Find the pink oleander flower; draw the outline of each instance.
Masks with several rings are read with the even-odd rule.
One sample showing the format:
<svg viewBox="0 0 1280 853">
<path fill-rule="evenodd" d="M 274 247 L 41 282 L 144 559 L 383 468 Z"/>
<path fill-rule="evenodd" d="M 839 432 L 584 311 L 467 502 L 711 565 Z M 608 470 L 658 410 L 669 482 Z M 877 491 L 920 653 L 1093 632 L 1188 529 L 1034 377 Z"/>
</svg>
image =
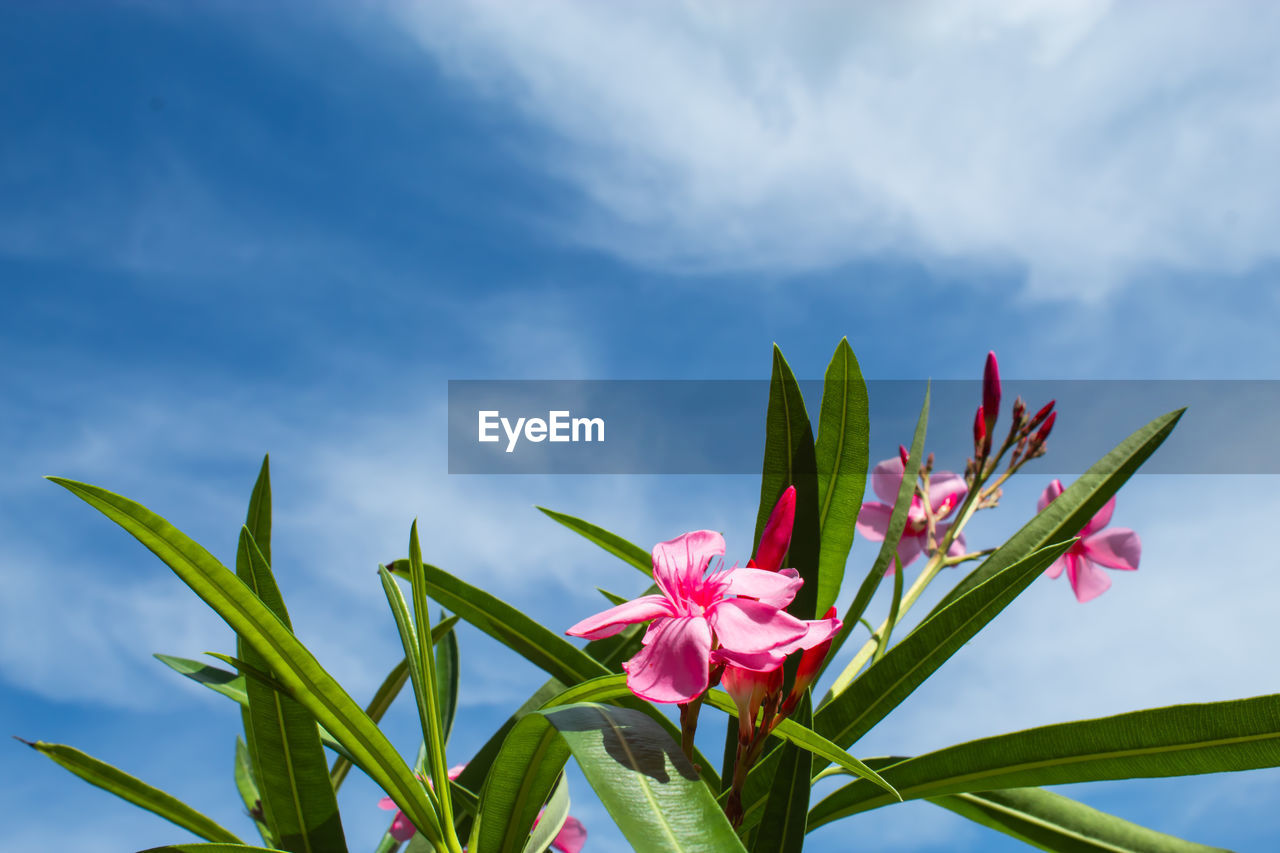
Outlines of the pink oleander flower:
<svg viewBox="0 0 1280 853">
<path fill-rule="evenodd" d="M 399 810 L 390 796 L 381 798 L 378 805 L 382 810 L 396 810 L 396 814 L 388 831 L 396 841 L 403 842 L 413 837 L 416 832 L 416 828 L 403 812 Z M 447 774 L 450 780 L 456 779 L 466 767 L 465 763 L 448 768 Z M 426 784 L 430 785 L 429 779 Z"/>
<path fill-rule="evenodd" d="M 708 575 L 706 571 L 712 559 L 725 555 L 724 538 L 712 530 L 695 531 L 653 547 L 653 576 L 662 594 L 643 596 L 590 617 L 568 629 L 567 634 L 594 640 L 618 634 L 626 625 L 650 622 L 640 652 L 624 665 L 629 689 L 639 697 L 653 702 L 686 703 L 701 695 L 709 685 L 713 650 L 719 661 L 764 654 L 808 635 L 809 626 L 784 611 L 803 582 L 792 569 L 773 572 L 757 568 L 720 568 Z"/>
<path fill-rule="evenodd" d="M 892 511 L 903 476 L 905 465 L 905 451 L 898 457 L 885 460 L 876 465 L 871 476 L 873 491 L 883 502 L 867 502 L 862 505 L 856 527 L 858 533 L 871 541 L 883 541 L 887 532 Z M 936 536 L 940 542 L 950 529 L 950 523 L 942 521 L 956 510 L 967 494 L 967 486 L 960 475 L 947 471 L 937 471 L 930 478 L 929 499 L 933 514 L 939 521 L 936 525 Z M 897 549 L 901 565 L 907 566 L 926 550 L 928 530 L 924 506 L 919 495 L 913 495 L 904 530 Z M 960 533 L 947 551 L 948 556 L 959 556 L 966 553 L 964 536 Z M 892 574 L 895 569 L 891 566 L 886 574 Z"/>
<path fill-rule="evenodd" d="M 1141 553 L 1141 542 L 1135 531 L 1125 528 L 1113 528 L 1105 530 L 1113 514 L 1116 500 L 1113 496 L 1079 533 L 1080 539 L 1045 571 L 1050 578 L 1058 578 L 1065 567 L 1068 579 L 1079 602 L 1086 602 L 1106 591 L 1111 586 L 1111 580 L 1098 566 L 1128 571 L 1138 570 Z M 1049 485 L 1038 500 L 1038 510 L 1042 511 L 1065 490 L 1061 482 L 1055 478 Z"/>
<path fill-rule="evenodd" d="M 560 830 L 552 841 L 550 847 L 565 853 L 579 853 L 585 844 L 587 833 L 582 823 L 573 816 L 568 816 Z M 534 824 L 535 828 L 543 813 L 540 813 Z"/>
</svg>

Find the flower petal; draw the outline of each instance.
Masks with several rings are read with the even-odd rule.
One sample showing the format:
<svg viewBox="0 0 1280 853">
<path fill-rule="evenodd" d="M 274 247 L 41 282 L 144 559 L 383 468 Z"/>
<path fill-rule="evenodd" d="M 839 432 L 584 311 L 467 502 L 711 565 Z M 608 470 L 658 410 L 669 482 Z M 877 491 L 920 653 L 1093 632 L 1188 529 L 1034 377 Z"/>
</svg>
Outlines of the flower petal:
<svg viewBox="0 0 1280 853">
<path fill-rule="evenodd" d="M 727 572 L 725 576 L 726 585 L 722 594 L 733 594 L 757 599 L 776 608 L 786 607 L 793 600 L 803 581 L 794 570 L 785 574 L 762 569 L 738 568 Z"/>
<path fill-rule="evenodd" d="M 398 807 L 390 796 L 385 796 L 378 802 L 378 807 L 383 810 L 398 810 Z"/>
<path fill-rule="evenodd" d="M 714 663 L 724 663 L 734 667 L 755 672 L 772 672 L 785 664 L 786 654 L 777 650 L 769 650 L 762 652 L 743 653 L 722 647 L 712 652 L 711 658 Z"/>
<path fill-rule="evenodd" d="M 1067 557 L 1064 555 L 1055 560 L 1044 572 L 1049 578 L 1054 579 L 1058 578 L 1067 565 Z"/>
<path fill-rule="evenodd" d="M 407 841 L 416 834 L 416 828 L 402 811 L 398 811 L 388 831 L 395 840 L 401 842 Z"/>
<path fill-rule="evenodd" d="M 660 543 L 653 548 L 652 555 L 655 582 L 669 597 L 676 598 L 701 578 L 710 560 L 716 556 L 723 556 L 726 550 L 724 539 L 717 531 L 701 530 L 688 533 L 669 541 Z"/>
<path fill-rule="evenodd" d="M 1069 560 L 1067 570 L 1072 587 L 1079 602 L 1084 603 L 1091 600 L 1106 591 L 1111 585 L 1111 579 L 1090 560 L 1081 556 L 1076 556 Z"/>
<path fill-rule="evenodd" d="M 1041 512 L 1065 490 L 1060 480 L 1054 479 L 1046 488 L 1040 497 L 1037 502 L 1037 511 Z"/>
<path fill-rule="evenodd" d="M 1114 495 L 1091 519 L 1080 532 L 1080 536 L 1087 537 L 1103 529 L 1109 524 L 1113 514 L 1116 502 Z"/>
<path fill-rule="evenodd" d="M 892 511 L 892 505 L 876 502 L 867 502 L 862 505 L 856 524 L 856 533 L 869 541 L 883 541 L 887 532 Z"/>
<path fill-rule="evenodd" d="M 945 518 L 957 509 L 967 493 L 967 486 L 964 480 L 960 475 L 947 471 L 939 471 L 931 476 L 929 491 L 930 504 L 937 519 Z"/>
<path fill-rule="evenodd" d="M 881 500 L 887 502 L 891 507 L 896 502 L 898 493 L 904 473 L 904 463 L 899 456 L 879 462 L 872 470 L 871 479 L 873 491 Z"/>
<path fill-rule="evenodd" d="M 641 623 L 657 618 L 671 615 L 675 612 L 667 598 L 660 595 L 649 595 L 621 604 L 582 620 L 567 630 L 566 634 L 593 640 L 612 636 L 623 630 L 627 625 Z"/>
<path fill-rule="evenodd" d="M 1130 571 L 1137 570 L 1141 554 L 1141 542 L 1135 531 L 1125 528 L 1115 528 L 1092 535 L 1081 541 L 1085 556 L 1097 563 L 1109 568 Z"/>
<path fill-rule="evenodd" d="M 569 815 L 558 834 L 550 845 L 563 853 L 579 853 L 585 845 L 587 833 L 582 823 L 575 817 Z"/>
<path fill-rule="evenodd" d="M 736 652 L 755 653 L 777 648 L 803 637 L 808 630 L 805 623 L 775 606 L 763 602 L 746 599 L 727 599 L 715 603 L 709 610 L 709 620 L 721 645 Z"/>
<path fill-rule="evenodd" d="M 649 642 L 629 661 L 623 664 L 629 689 L 640 698 L 653 702 L 680 703 L 688 702 L 702 694 L 708 687 L 712 634 L 707 619 L 701 616 L 665 618 L 651 628 Z"/>
<path fill-rule="evenodd" d="M 912 535 L 905 531 L 898 544 L 897 551 L 899 560 L 904 568 L 912 563 L 920 554 L 924 547 L 925 535 Z M 886 571 L 886 576 L 891 576 L 896 568 L 891 564 Z"/>
<path fill-rule="evenodd" d="M 796 491 L 794 486 L 788 486 L 773 509 L 761 536 L 754 560 L 755 566 L 770 572 L 779 570 L 790 544 L 793 529 L 796 501 Z"/>
</svg>

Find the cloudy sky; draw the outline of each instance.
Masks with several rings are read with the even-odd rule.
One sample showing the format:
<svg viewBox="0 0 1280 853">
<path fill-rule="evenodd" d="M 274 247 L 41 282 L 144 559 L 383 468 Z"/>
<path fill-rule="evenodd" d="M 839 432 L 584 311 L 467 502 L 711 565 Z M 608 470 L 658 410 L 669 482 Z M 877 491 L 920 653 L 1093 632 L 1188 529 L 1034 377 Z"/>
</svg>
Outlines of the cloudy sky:
<svg viewBox="0 0 1280 853">
<path fill-rule="evenodd" d="M 818 379 L 837 341 L 847 334 L 870 378 L 975 379 L 990 348 L 1012 379 L 1279 379 L 1276 235 L 1279 231 L 1280 7 L 1266 3 L 967 2 L 770 4 L 727 2 L 329 4 L 9 4 L 0 9 L 0 432 L 7 453 L 0 471 L 0 717 L 8 734 L 74 744 L 190 801 L 238 832 L 252 833 L 229 778 L 238 713 L 227 701 L 180 680 L 149 656 L 229 649 L 230 632 L 149 553 L 40 475 L 59 474 L 100 484 L 145 502 L 228 561 L 262 453 L 271 452 L 276 502 L 276 570 L 300 635 L 357 697 L 368 696 L 400 653 L 373 568 L 403 550 L 410 519 L 419 518 L 427 558 L 562 628 L 600 607 L 594 586 L 638 593 L 636 574 L 541 517 L 535 503 L 586 516 L 646 546 L 698 527 L 725 530 L 732 559 L 748 557 L 759 479 L 751 476 L 449 476 L 445 387 L 449 379 L 764 379 L 777 341 L 800 376 Z M 861 754 L 912 753 L 1013 729 L 1164 704 L 1274 693 L 1276 559 L 1266 537 L 1278 512 L 1274 475 L 1137 477 L 1121 494 L 1114 523 L 1140 531 L 1143 567 L 1082 607 L 1062 581 L 1040 581 L 857 748 Z M 4 762 L 2 848 L 120 851 L 184 839 L 183 832 L 100 793 L 14 743 Z M 1279 831 L 1280 772 L 1069 787 L 1064 792 L 1156 828 L 1237 850 L 1270 850 Z M 879 811 L 813 835 L 814 850 L 840 850 L 854 831 L 868 850 L 997 850 L 1017 847 L 927 803 Z M 464 720 L 450 749 L 462 761 L 542 678 L 469 628 L 462 632 Z M 973 526 L 970 542 L 992 546 L 1026 519 L 1045 481 L 1028 477 Z M 371 783 L 352 776 L 341 798 L 352 849 L 370 848 L 387 822 Z M 627 848 L 579 778 L 573 807 L 591 831 L 590 851 Z M 398 745 L 416 747 L 408 703 L 388 721 Z M 1117 411 L 1114 440 L 1160 411 Z M 875 548 L 858 542 L 849 565 L 860 576 Z M 908 436 L 875 434 L 883 455 Z M 964 433 L 967 423 L 940 421 L 936 434 Z"/>
</svg>

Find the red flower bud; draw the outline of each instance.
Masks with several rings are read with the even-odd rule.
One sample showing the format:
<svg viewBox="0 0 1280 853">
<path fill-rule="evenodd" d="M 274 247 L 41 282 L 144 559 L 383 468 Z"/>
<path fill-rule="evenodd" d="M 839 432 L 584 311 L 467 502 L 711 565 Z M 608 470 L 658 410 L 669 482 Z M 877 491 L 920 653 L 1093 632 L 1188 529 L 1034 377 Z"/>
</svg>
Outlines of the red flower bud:
<svg viewBox="0 0 1280 853">
<path fill-rule="evenodd" d="M 790 544 L 793 530 L 796 501 L 796 490 L 794 485 L 788 487 L 781 496 L 774 508 L 763 531 L 752 566 L 775 572 L 782 568 L 782 563 Z"/>
<path fill-rule="evenodd" d="M 988 428 L 993 429 L 998 417 L 998 413 L 1001 399 L 1001 383 L 997 361 L 994 352 L 989 352 L 985 363 L 983 383 L 983 408 Z"/>
<path fill-rule="evenodd" d="M 1049 435 L 1056 421 L 1056 412 L 1051 412 L 1046 419 L 1033 440 L 1033 445 L 1038 448 L 1042 447 L 1045 441 Z"/>
<path fill-rule="evenodd" d="M 1044 406 L 1034 415 L 1027 428 L 1029 432 L 1041 424 L 1054 408 L 1056 400 L 1052 400 Z"/>
<path fill-rule="evenodd" d="M 986 424 L 984 414 L 984 408 L 980 405 L 976 411 L 973 426 L 973 433 L 975 452 L 980 455 L 982 446 L 986 435 Z"/>
<path fill-rule="evenodd" d="M 899 455 L 904 468 L 907 464 L 909 459 L 909 453 L 905 446 L 901 445 L 899 447 Z"/>
</svg>

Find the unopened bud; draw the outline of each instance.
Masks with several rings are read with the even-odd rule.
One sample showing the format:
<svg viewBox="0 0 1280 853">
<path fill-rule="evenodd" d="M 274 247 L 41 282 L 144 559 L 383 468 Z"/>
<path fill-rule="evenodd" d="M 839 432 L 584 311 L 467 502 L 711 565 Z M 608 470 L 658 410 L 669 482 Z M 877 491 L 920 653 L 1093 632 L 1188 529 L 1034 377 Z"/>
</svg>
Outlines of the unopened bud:
<svg viewBox="0 0 1280 853">
<path fill-rule="evenodd" d="M 986 436 L 986 424 L 984 414 L 984 408 L 980 405 L 976 411 L 973 426 L 973 433 L 975 452 L 980 454 L 982 446 Z"/>
<path fill-rule="evenodd" d="M 1035 429 L 1047 418 L 1054 408 L 1056 400 L 1052 400 L 1041 408 L 1033 417 L 1027 427 L 1028 432 Z"/>
<path fill-rule="evenodd" d="M 1056 421 L 1056 412 L 1050 412 L 1037 433 L 1033 441 L 1033 446 L 1038 450 L 1042 450 L 1045 442 L 1051 431 Z"/>
<path fill-rule="evenodd" d="M 989 352 L 985 363 L 983 383 L 983 407 L 988 428 L 993 430 L 997 420 L 1001 397 L 1001 384 L 997 360 L 994 352 Z"/>
<path fill-rule="evenodd" d="M 1026 407 L 1024 402 L 1020 396 L 1015 399 L 1012 411 L 1012 416 L 1013 424 L 1012 429 L 1017 430 L 1021 424 L 1025 416 Z"/>
<path fill-rule="evenodd" d="M 905 446 L 901 445 L 899 447 L 899 455 L 904 468 L 907 464 L 909 459 L 909 453 Z"/>
</svg>

